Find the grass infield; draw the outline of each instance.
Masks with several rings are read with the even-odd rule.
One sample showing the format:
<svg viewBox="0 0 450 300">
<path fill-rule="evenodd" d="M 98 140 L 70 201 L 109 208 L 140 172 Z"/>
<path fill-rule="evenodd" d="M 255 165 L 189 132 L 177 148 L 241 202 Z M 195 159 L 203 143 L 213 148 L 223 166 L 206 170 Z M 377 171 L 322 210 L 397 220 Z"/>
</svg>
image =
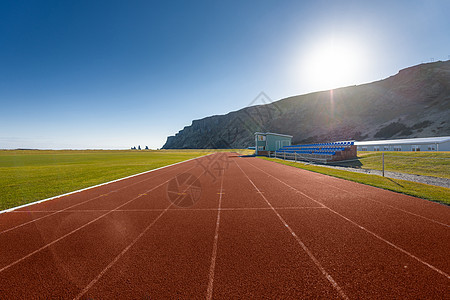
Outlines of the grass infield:
<svg viewBox="0 0 450 300">
<path fill-rule="evenodd" d="M 245 150 L 226 150 L 143 150 L 139 151 L 133 150 L 0 150 L 0 210 L 6 209 L 77 190 L 106 182 L 157 168 L 215 152 L 226 151 L 234 151 L 246 154 Z"/>
<path fill-rule="evenodd" d="M 344 179 L 385 189 L 433 201 L 445 204 L 450 205 L 450 189 L 442 187 L 440 187 L 403 180 L 393 179 L 375 175 L 371 175 L 346 171 L 313 165 L 310 165 L 277 159 L 272 158 L 260 157 L 263 159 L 311 171 Z"/>
</svg>

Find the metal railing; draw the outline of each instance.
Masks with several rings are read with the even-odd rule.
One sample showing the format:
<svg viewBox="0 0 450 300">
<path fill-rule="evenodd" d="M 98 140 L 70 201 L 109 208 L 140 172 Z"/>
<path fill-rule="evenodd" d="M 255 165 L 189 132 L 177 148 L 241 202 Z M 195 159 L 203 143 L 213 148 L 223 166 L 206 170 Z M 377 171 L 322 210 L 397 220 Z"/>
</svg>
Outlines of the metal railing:
<svg viewBox="0 0 450 300">
<path fill-rule="evenodd" d="M 301 161 L 318 162 L 325 163 L 330 160 L 332 160 L 333 155 L 315 154 L 301 154 L 288 152 L 282 151 L 284 152 L 278 152 L 272 151 L 274 152 L 269 152 L 269 157 L 276 158 L 278 158 L 286 160 Z"/>
</svg>

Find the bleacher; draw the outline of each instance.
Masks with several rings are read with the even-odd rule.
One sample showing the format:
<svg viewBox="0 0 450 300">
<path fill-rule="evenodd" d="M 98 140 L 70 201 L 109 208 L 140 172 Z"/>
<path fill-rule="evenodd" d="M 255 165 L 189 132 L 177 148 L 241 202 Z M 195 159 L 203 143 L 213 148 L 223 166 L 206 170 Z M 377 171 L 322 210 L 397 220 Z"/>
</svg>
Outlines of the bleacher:
<svg viewBox="0 0 450 300">
<path fill-rule="evenodd" d="M 300 145 L 295 145 L 285 146 L 272 153 L 274 157 L 293 160 L 299 160 L 316 161 L 324 163 L 352 159 L 357 157 L 357 151 L 353 141 L 344 141 L 342 142 L 323 143 Z"/>
</svg>

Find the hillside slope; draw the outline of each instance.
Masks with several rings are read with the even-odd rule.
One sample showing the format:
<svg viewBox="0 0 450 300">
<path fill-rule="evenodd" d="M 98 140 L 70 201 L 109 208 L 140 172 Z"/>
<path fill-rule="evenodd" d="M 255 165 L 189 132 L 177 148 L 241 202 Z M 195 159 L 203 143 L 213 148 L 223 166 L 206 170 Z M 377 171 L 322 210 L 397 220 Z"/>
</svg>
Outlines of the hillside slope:
<svg viewBox="0 0 450 300">
<path fill-rule="evenodd" d="M 321 142 L 352 139 L 361 140 L 438 136 L 450 135 L 450 61 L 417 65 L 402 70 L 397 74 L 386 79 L 367 84 L 336 89 L 287 98 L 269 104 L 249 107 L 223 115 L 213 116 L 193 121 L 191 126 L 187 126 L 175 135 L 169 137 L 163 148 L 244 148 L 254 144 L 253 133 L 257 131 L 274 132 L 293 135 L 293 143 Z"/>
</svg>

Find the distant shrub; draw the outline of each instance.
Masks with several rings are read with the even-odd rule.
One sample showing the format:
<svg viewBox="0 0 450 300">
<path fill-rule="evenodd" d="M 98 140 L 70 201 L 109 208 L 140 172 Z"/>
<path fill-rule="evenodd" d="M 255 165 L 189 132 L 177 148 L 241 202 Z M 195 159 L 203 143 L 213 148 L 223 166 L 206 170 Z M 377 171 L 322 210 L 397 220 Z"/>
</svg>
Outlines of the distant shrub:
<svg viewBox="0 0 450 300">
<path fill-rule="evenodd" d="M 398 122 L 394 122 L 380 129 L 374 136 L 376 138 L 389 138 L 400 132 L 404 135 L 408 135 L 412 133 L 409 127 L 408 128 L 405 124 Z"/>
<path fill-rule="evenodd" d="M 425 121 L 418 123 L 412 126 L 412 128 L 413 130 L 422 129 L 427 127 L 431 125 L 434 122 L 427 120 L 426 119 Z"/>
<path fill-rule="evenodd" d="M 402 130 L 400 134 L 405 136 L 409 136 L 409 135 L 413 134 L 413 133 L 409 127 L 407 127 L 403 130 Z M 420 131 L 422 130 L 421 128 Z"/>
</svg>

